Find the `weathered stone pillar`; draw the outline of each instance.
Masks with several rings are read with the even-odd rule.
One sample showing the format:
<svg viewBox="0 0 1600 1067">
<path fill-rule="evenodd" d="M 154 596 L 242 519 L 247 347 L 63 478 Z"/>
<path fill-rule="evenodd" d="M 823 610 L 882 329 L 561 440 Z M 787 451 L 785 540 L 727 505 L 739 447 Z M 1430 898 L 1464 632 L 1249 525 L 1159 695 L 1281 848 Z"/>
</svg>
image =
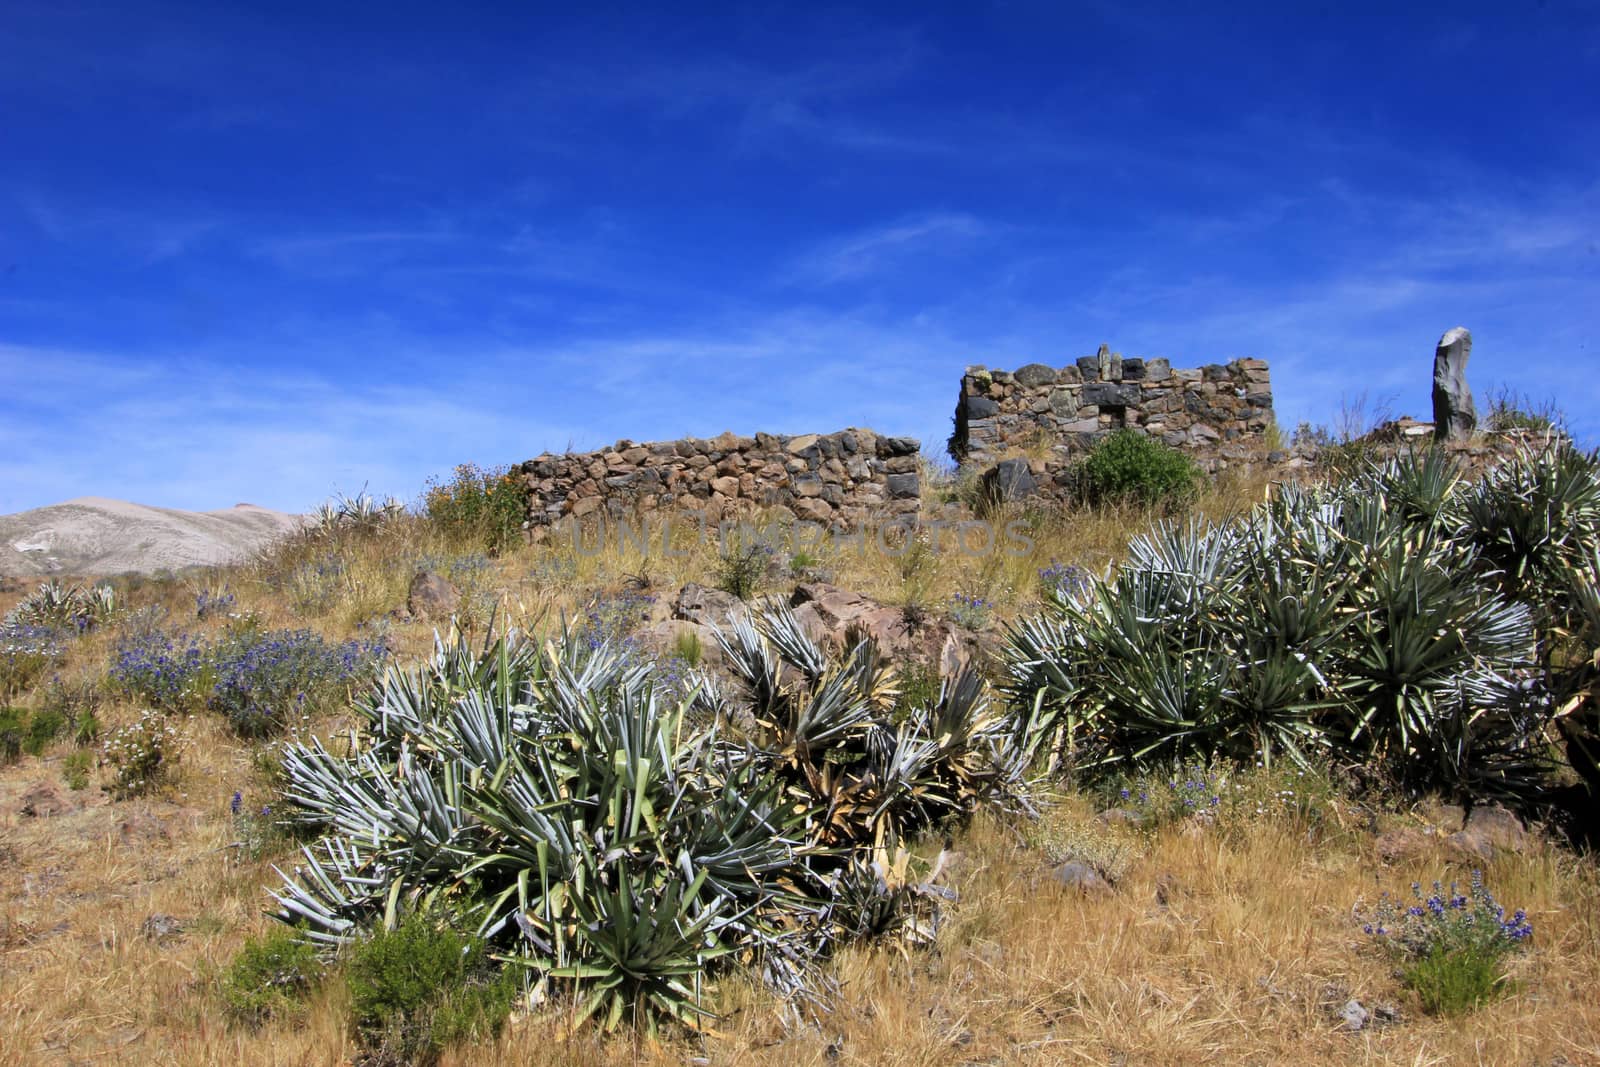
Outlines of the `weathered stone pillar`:
<svg viewBox="0 0 1600 1067">
<path fill-rule="evenodd" d="M 1475 407 L 1465 372 L 1472 345 L 1471 332 L 1463 327 L 1454 327 L 1442 336 L 1436 348 L 1433 373 L 1433 415 L 1435 439 L 1439 441 L 1466 439 L 1471 436 L 1477 425 Z"/>
</svg>

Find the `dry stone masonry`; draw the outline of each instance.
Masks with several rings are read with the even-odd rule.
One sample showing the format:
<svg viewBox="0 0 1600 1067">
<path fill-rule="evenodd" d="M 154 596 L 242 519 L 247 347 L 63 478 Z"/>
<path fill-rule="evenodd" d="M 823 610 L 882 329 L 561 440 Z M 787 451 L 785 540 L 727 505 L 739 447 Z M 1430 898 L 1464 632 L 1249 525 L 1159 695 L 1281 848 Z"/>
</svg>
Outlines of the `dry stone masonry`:
<svg viewBox="0 0 1600 1067">
<path fill-rule="evenodd" d="M 1192 453 L 1202 466 L 1213 470 L 1254 454 L 1274 415 L 1268 364 L 1260 359 L 1243 359 L 1191 369 L 1173 369 L 1167 360 L 1125 357 L 1102 345 L 1098 353 L 1062 367 L 1033 363 L 1010 372 L 973 366 L 964 375 L 949 450 L 958 463 L 987 467 L 1012 452 L 1049 452 L 1046 470 L 1062 467 L 1115 430 L 1132 428 Z"/>
<path fill-rule="evenodd" d="M 915 438 L 881 436 L 870 430 L 853 428 L 834 433 L 788 436 L 760 433 L 748 438 L 728 432 L 712 439 L 688 439 L 640 444 L 624 440 L 607 449 L 584 453 L 544 454 L 521 465 L 521 472 L 529 491 L 529 527 L 544 528 L 568 517 L 602 516 L 624 518 L 660 511 L 696 511 L 713 523 L 755 509 L 784 508 L 801 520 L 842 527 L 857 527 L 868 519 L 917 513 L 921 489 L 919 443 Z"/>
<path fill-rule="evenodd" d="M 800 520 L 847 529 L 918 514 L 921 491 L 919 441 L 854 428 L 828 434 L 721 436 L 639 444 L 628 440 L 591 452 L 540 455 L 519 468 L 528 491 L 528 525 L 534 532 L 570 518 L 630 518 L 660 511 L 694 511 L 713 523 L 765 508 L 786 510 Z M 1078 455 L 1117 429 L 1130 427 L 1191 453 L 1209 471 L 1256 456 L 1273 415 L 1270 376 L 1264 360 L 1246 359 L 1189 370 L 1173 369 L 1166 360 L 1124 357 L 1102 346 L 1098 354 L 1060 368 L 1034 363 L 1010 372 L 970 366 L 963 378 L 950 450 L 958 463 L 977 465 L 1006 500 L 1065 486 L 1067 469 Z"/>
</svg>

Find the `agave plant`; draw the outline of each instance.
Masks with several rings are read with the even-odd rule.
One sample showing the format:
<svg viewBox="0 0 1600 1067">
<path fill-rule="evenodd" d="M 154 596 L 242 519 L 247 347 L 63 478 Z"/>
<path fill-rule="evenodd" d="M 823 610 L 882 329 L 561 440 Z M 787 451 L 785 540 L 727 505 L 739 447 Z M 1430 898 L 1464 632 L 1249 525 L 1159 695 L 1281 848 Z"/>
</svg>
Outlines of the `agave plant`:
<svg viewBox="0 0 1600 1067">
<path fill-rule="evenodd" d="M 334 750 L 317 741 L 290 744 L 284 756 L 288 799 L 300 821 L 322 832 L 275 894 L 280 916 L 321 944 L 338 945 L 418 909 L 444 909 L 486 941 L 503 965 L 526 969 L 532 981 L 571 992 L 579 1016 L 609 1026 L 670 1020 L 695 1026 L 708 1011 L 705 996 L 719 967 L 737 963 L 757 969 L 786 992 L 805 992 L 814 961 L 848 938 L 925 931 L 930 895 L 899 861 L 872 865 L 871 846 L 892 857 L 902 835 L 985 802 L 1026 803 L 1027 737 L 1019 738 L 971 674 L 951 679 L 937 704 L 892 725 L 893 674 L 867 642 L 834 664 L 782 608 L 720 636 L 742 684 L 744 703 L 706 682 L 683 701 L 663 701 L 649 663 L 607 644 L 596 648 L 569 630 L 542 644 L 510 632 L 475 651 L 458 638 L 438 642 L 432 659 L 408 669 L 391 667 L 356 710 L 360 725 Z"/>
<path fill-rule="evenodd" d="M 816 811 L 809 833 L 823 845 L 889 847 L 906 835 L 943 820 L 968 814 L 981 804 L 1028 806 L 1027 770 L 1041 739 L 1041 731 L 1016 719 L 991 701 L 987 686 L 968 669 L 945 681 L 933 706 L 915 709 L 898 725 L 889 720 L 897 691 L 894 671 L 869 640 L 858 640 L 836 664 L 808 637 L 787 605 L 777 604 L 719 634 L 723 656 L 742 685 L 755 726 L 751 740 L 765 765 L 796 803 Z"/>
<path fill-rule="evenodd" d="M 1466 484 L 1452 461 L 1427 452 L 1370 465 L 1349 482 L 1321 489 L 1291 488 L 1246 516 L 1217 527 L 1169 524 L 1132 540 L 1124 566 L 1077 597 L 1055 597 L 1038 616 L 1018 621 L 1007 635 L 1006 693 L 1015 704 L 1049 713 L 1079 765 L 1221 756 L 1236 759 L 1286 757 L 1306 764 L 1320 751 L 1355 760 L 1377 759 L 1392 777 L 1407 785 L 1525 801 L 1537 796 L 1550 771 L 1545 733 L 1552 703 L 1537 670 L 1537 631 L 1530 605 L 1507 596 L 1504 555 L 1491 557 L 1495 536 L 1467 536 Z M 1553 540 L 1565 543 L 1582 527 L 1586 493 L 1552 474 L 1576 461 L 1528 454 L 1515 463 L 1535 470 L 1499 474 L 1502 485 L 1557 483 L 1567 504 Z"/>
<path fill-rule="evenodd" d="M 75 585 L 68 587 L 55 578 L 42 582 L 37 590 L 23 599 L 7 616 L 7 621 L 18 625 L 67 630 L 87 630 L 112 618 L 116 611 L 116 595 L 111 586 L 103 584 L 87 588 Z"/>
</svg>

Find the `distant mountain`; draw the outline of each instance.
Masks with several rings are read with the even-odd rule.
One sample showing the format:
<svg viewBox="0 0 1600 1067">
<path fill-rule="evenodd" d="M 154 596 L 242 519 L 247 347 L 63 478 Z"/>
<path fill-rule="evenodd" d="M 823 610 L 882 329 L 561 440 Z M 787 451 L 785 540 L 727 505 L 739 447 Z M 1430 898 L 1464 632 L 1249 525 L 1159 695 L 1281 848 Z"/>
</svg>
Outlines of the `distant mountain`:
<svg viewBox="0 0 1600 1067">
<path fill-rule="evenodd" d="M 34 576 L 58 573 L 73 575 L 105 575 L 133 571 L 146 573 L 195 565 L 216 565 L 238 560 L 301 526 L 305 518 L 242 503 L 224 511 L 196 512 L 153 507 L 105 498 L 85 497 L 0 517 L 0 575 Z"/>
</svg>

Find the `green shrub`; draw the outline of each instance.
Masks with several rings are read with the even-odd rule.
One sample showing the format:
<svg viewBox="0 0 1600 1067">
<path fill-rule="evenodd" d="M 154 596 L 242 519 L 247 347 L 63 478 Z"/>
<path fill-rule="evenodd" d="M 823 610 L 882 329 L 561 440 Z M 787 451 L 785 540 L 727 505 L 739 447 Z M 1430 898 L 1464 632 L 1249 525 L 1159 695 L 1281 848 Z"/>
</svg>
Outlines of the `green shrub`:
<svg viewBox="0 0 1600 1067">
<path fill-rule="evenodd" d="M 472 464 L 456 466 L 453 479 L 443 483 L 430 480 L 424 492 L 424 507 L 427 516 L 446 536 L 459 543 L 477 546 L 490 553 L 498 555 L 521 544 L 523 523 L 526 518 L 527 492 L 519 474 L 509 467 L 485 469 Z"/>
<path fill-rule="evenodd" d="M 1403 908 L 1386 894 L 1366 916 L 1363 931 L 1402 965 L 1402 979 L 1418 996 L 1426 1012 L 1453 1015 L 1473 1009 L 1506 990 L 1503 962 L 1529 945 L 1534 931 L 1526 913 L 1520 910 L 1508 917 L 1484 884 L 1480 872 L 1474 871 L 1467 893 L 1461 893 L 1453 882 L 1447 892 L 1437 880 L 1426 895 L 1419 882 L 1411 886 L 1415 903 Z"/>
<path fill-rule="evenodd" d="M 28 713 L 22 708 L 9 707 L 0 709 L 0 765 L 16 760 L 21 754 L 28 737 Z"/>
<path fill-rule="evenodd" d="M 718 588 L 746 601 L 758 590 L 769 574 L 774 558 L 774 551 L 771 545 L 757 538 L 734 537 L 721 549 L 716 566 L 716 582 Z"/>
<path fill-rule="evenodd" d="M 66 717 L 57 709 L 41 709 L 35 711 L 29 720 L 23 748 L 29 755 L 40 756 L 59 737 L 66 731 L 68 724 Z"/>
<path fill-rule="evenodd" d="M 93 754 L 85 749 L 70 753 L 64 760 L 62 766 L 63 780 L 72 791 L 80 791 L 88 787 L 93 766 Z"/>
<path fill-rule="evenodd" d="M 423 915 L 414 914 L 392 930 L 381 930 L 352 949 L 346 972 L 357 1036 L 385 1062 L 431 1064 L 449 1044 L 496 1036 L 510 1013 L 518 988 L 516 971 L 497 972 L 486 956 L 483 943 L 465 937 Z"/>
<path fill-rule="evenodd" d="M 1131 429 L 1123 429 L 1100 441 L 1078 465 L 1077 476 L 1080 492 L 1087 502 L 1094 505 L 1132 502 L 1145 506 L 1175 506 L 1187 502 L 1197 490 L 1202 477 L 1200 470 L 1186 455 L 1154 438 Z"/>
<path fill-rule="evenodd" d="M 57 675 L 39 692 L 39 711 L 59 714 L 65 721 L 65 731 L 69 733 L 74 743 L 81 746 L 90 744 L 98 739 L 100 727 L 98 711 L 102 701 L 102 689 L 97 681 L 65 682 Z"/>
<path fill-rule="evenodd" d="M 1423 1010 L 1430 1014 L 1457 1015 L 1473 1010 L 1502 993 L 1505 982 L 1499 954 L 1479 947 L 1453 951 L 1438 949 L 1402 968 L 1403 983 L 1417 994 Z"/>
<path fill-rule="evenodd" d="M 161 713 L 147 710 L 135 721 L 112 732 L 103 746 L 103 761 L 112 768 L 112 782 L 106 787 L 113 799 L 126 799 L 150 792 L 165 781 L 180 758 L 181 736 L 176 727 Z"/>
<path fill-rule="evenodd" d="M 314 946 L 291 928 L 278 928 L 259 938 L 250 938 L 235 957 L 222 979 L 221 991 L 229 1015 L 239 1021 L 254 1025 L 273 1019 L 291 1018 L 301 1013 L 303 995 L 320 982 L 324 969 Z"/>
</svg>

